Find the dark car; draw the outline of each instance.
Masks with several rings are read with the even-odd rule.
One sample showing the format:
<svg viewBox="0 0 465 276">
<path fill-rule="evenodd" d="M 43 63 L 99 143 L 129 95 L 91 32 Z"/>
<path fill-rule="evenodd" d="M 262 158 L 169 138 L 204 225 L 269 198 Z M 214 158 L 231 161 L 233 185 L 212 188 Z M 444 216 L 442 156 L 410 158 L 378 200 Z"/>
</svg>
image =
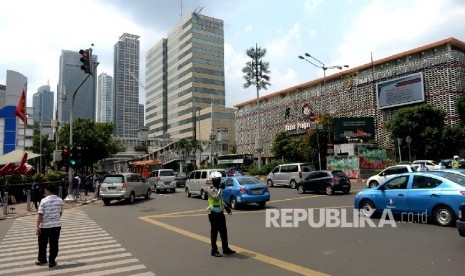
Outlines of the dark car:
<svg viewBox="0 0 465 276">
<path fill-rule="evenodd" d="M 349 177 L 342 171 L 338 170 L 329 171 L 327 170 L 321 170 L 312 172 L 302 180 L 297 183 L 297 189 L 298 193 L 302 194 L 308 191 L 324 191 L 328 195 L 332 195 L 336 191 L 341 191 L 345 194 L 348 194 L 350 191 L 351 185 Z"/>
<path fill-rule="evenodd" d="M 186 172 L 177 172 L 175 175 L 176 188 L 177 187 L 185 187 L 186 182 L 187 178 L 187 176 Z"/>
<path fill-rule="evenodd" d="M 460 204 L 458 212 L 458 218 L 456 222 L 456 226 L 460 236 L 463 237 L 465 237 L 465 203 L 461 203 L 463 204 Z"/>
</svg>

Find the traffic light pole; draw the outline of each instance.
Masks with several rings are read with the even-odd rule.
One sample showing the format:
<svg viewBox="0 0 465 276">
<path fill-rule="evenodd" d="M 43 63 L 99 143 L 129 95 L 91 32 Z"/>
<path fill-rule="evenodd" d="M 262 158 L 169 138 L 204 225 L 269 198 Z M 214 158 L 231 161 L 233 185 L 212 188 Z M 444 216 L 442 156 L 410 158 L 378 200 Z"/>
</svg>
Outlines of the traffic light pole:
<svg viewBox="0 0 465 276">
<path fill-rule="evenodd" d="M 73 93 L 72 99 L 72 103 L 70 111 L 69 119 L 70 123 L 69 138 L 69 144 L 71 148 L 73 145 L 73 118 L 75 99 L 77 93 L 80 88 L 90 76 L 90 74 L 87 74 L 87 75 L 83 81 L 78 86 Z M 66 198 L 65 197 L 65 202 L 74 202 L 77 200 L 74 195 L 73 193 L 72 186 L 72 182 L 74 173 L 74 169 L 69 165 L 68 174 L 68 194 Z"/>
</svg>

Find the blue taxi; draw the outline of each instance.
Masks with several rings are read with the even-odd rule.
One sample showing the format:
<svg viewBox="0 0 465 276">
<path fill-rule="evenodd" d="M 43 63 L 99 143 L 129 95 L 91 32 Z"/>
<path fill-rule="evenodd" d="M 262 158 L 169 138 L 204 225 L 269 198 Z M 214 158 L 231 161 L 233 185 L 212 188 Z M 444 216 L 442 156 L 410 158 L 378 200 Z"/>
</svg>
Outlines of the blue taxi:
<svg viewBox="0 0 465 276">
<path fill-rule="evenodd" d="M 242 205 L 246 205 L 252 203 L 256 203 L 259 207 L 263 208 L 270 199 L 270 195 L 269 191 L 268 186 L 259 180 L 254 177 L 250 176 L 245 176 L 237 175 L 239 176 L 226 177 L 222 179 L 222 184 L 224 184 L 224 188 L 222 191 L 224 203 L 230 206 L 231 208 L 236 209 Z"/>
<path fill-rule="evenodd" d="M 381 212 L 389 208 L 394 214 L 418 215 L 423 214 L 431 218 L 440 226 L 449 226 L 453 224 L 458 216 L 459 205 L 465 202 L 465 176 L 460 174 L 443 171 L 430 171 L 426 172 L 411 172 L 398 175 L 373 188 L 364 190 L 358 193 L 354 200 L 354 208 L 360 210 L 361 215 L 370 216 L 375 212 Z"/>
</svg>

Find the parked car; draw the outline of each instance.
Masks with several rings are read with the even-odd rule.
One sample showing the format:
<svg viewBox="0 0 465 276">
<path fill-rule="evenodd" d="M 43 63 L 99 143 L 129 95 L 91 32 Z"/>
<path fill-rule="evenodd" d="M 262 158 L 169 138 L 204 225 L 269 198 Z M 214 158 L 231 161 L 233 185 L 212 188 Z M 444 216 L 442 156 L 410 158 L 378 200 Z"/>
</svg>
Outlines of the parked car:
<svg viewBox="0 0 465 276">
<path fill-rule="evenodd" d="M 351 185 L 349 177 L 343 172 L 339 170 L 327 171 L 329 170 L 321 170 L 312 172 L 302 180 L 297 183 L 297 190 L 299 194 L 303 194 L 307 191 L 318 191 L 316 192 L 324 191 L 328 195 L 332 195 L 336 191 L 341 191 L 345 194 L 348 194 L 350 191 Z"/>
<path fill-rule="evenodd" d="M 153 190 L 157 193 L 161 191 L 170 191 L 171 193 L 175 193 L 176 189 L 175 173 L 174 170 L 170 169 L 158 169 L 160 170 L 156 170 L 152 171 L 151 177 L 148 178 L 148 181 Z"/>
<path fill-rule="evenodd" d="M 199 195 L 204 200 L 208 199 L 208 189 L 211 184 L 210 173 L 213 171 L 217 171 L 221 173 L 222 177 L 226 177 L 227 175 L 225 169 L 203 169 L 201 170 L 196 170 L 191 173 L 186 181 L 185 192 L 187 197 L 191 197 L 193 195 Z"/>
<path fill-rule="evenodd" d="M 224 203 L 228 204 L 232 209 L 236 209 L 239 207 L 247 204 L 256 203 L 258 206 L 263 208 L 270 199 L 270 195 L 268 187 L 261 181 L 251 176 L 234 176 L 221 179 L 223 184 L 224 182 L 225 187 L 222 191 Z"/>
<path fill-rule="evenodd" d="M 412 165 L 404 164 L 402 165 L 397 165 L 391 166 L 385 169 L 379 173 L 368 178 L 366 182 L 366 186 L 369 188 L 375 187 L 379 185 L 379 183 L 385 182 L 387 180 L 399 174 L 410 172 L 416 172 L 419 165 Z"/>
<path fill-rule="evenodd" d="M 417 165 L 421 165 L 421 164 L 425 166 L 428 170 L 433 170 L 442 169 L 443 167 L 439 164 L 436 162 L 432 160 L 416 160 L 412 162 L 412 164 Z"/>
<path fill-rule="evenodd" d="M 266 182 L 269 187 L 273 187 L 275 185 L 287 185 L 294 189 L 298 185 L 296 184 L 310 174 L 310 172 L 315 171 L 315 167 L 311 164 L 303 163 L 291 163 L 289 164 L 282 164 L 277 166 L 268 174 L 266 178 Z"/>
<path fill-rule="evenodd" d="M 120 173 L 118 174 L 109 174 L 104 177 L 100 185 L 99 195 L 105 205 L 109 205 L 112 200 L 117 200 L 126 199 L 130 204 L 134 203 L 136 197 L 144 197 L 149 200 L 152 192 L 149 183 L 144 180 L 139 174 L 131 173 Z"/>
<path fill-rule="evenodd" d="M 185 187 L 186 182 L 187 178 L 187 176 L 186 172 L 177 172 L 176 171 L 175 176 L 176 187 Z"/>
<path fill-rule="evenodd" d="M 453 224 L 458 216 L 458 209 L 460 204 L 465 201 L 465 176 L 454 173 L 442 171 L 429 171 L 427 172 L 411 172 L 398 175 L 390 179 L 376 187 L 359 192 L 354 199 L 354 207 L 360 210 L 362 215 L 369 216 L 375 211 L 381 212 L 385 209 L 389 209 L 394 213 L 404 215 L 404 214 L 416 216 L 423 215 L 430 217 L 439 225 L 446 226 Z"/>
</svg>

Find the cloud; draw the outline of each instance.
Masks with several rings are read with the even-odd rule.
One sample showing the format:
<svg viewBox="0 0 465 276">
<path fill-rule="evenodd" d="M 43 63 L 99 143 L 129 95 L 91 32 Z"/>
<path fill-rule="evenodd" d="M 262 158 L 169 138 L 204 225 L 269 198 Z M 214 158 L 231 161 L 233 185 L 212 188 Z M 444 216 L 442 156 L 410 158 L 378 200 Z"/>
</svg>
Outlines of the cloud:
<svg viewBox="0 0 465 276">
<path fill-rule="evenodd" d="M 380 59 L 401 52 L 453 36 L 465 37 L 465 30 L 454 30 L 453 26 L 465 17 L 465 5 L 458 1 L 450 1 L 419 0 L 412 2 L 405 2 L 403 6 L 393 2 L 377 0 L 372 2 L 352 17 L 356 18 L 343 34 L 343 40 L 337 47 L 338 57 L 333 61 L 348 63 L 354 65 L 361 65 L 370 62 L 370 53 L 373 52 L 374 59 Z"/>
</svg>

